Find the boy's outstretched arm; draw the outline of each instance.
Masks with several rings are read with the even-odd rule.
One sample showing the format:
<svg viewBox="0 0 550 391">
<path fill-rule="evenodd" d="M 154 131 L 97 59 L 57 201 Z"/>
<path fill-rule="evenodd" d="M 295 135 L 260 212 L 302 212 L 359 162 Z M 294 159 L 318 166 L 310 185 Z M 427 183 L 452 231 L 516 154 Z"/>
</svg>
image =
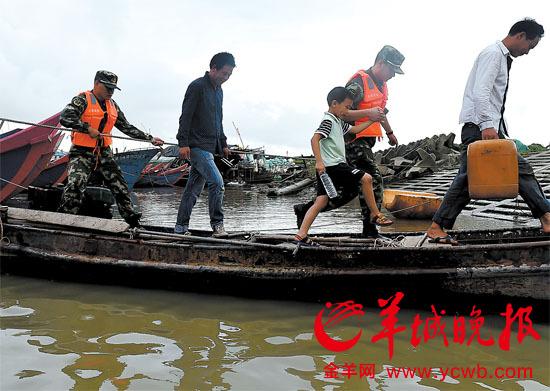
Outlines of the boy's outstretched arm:
<svg viewBox="0 0 550 391">
<path fill-rule="evenodd" d="M 320 149 L 320 145 L 321 135 L 317 133 L 316 133 L 312 136 L 311 141 L 311 145 L 312 149 L 316 162 L 315 166 L 317 173 L 321 173 L 325 171 L 325 166 L 322 159 Z"/>
<path fill-rule="evenodd" d="M 357 125 L 350 127 L 348 132 L 355 134 L 356 134 L 364 130 L 375 122 L 370 120 Z"/>
</svg>

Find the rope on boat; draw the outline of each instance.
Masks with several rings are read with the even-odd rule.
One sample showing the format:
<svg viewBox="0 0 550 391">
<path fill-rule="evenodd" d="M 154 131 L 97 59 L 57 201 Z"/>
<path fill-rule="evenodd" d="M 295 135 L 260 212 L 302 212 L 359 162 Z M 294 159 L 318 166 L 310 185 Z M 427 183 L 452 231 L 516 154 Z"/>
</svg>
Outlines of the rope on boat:
<svg viewBox="0 0 550 391">
<path fill-rule="evenodd" d="M 375 238 L 334 237 L 312 236 L 310 237 L 312 241 L 324 246 L 351 247 L 360 247 L 358 248 L 369 247 L 376 248 L 403 247 L 403 243 L 404 235 L 400 235 L 392 239 L 387 237 Z M 258 232 L 248 232 L 244 240 L 251 242 L 255 242 L 258 240 L 281 242 L 289 242 L 294 240 L 294 235 L 263 235 Z M 297 243 L 297 247 L 303 247 L 301 243 Z M 295 253 L 299 250 L 295 249 Z"/>
<path fill-rule="evenodd" d="M 391 212 L 392 214 L 394 213 L 398 213 L 402 211 L 419 207 L 430 203 L 432 200 L 424 202 L 423 203 L 417 204 L 411 206 L 396 210 Z"/>
<path fill-rule="evenodd" d="M 67 128 L 59 126 L 54 126 L 34 123 L 25 121 L 21 121 L 12 119 L 4 118 L 0 118 L 0 121 L 6 121 L 21 124 L 27 125 L 56 130 L 68 132 L 74 132 L 74 129 Z M 144 142 L 150 143 L 150 140 L 145 140 L 132 138 L 123 136 L 119 136 L 110 134 L 100 133 L 101 136 L 133 141 Z M 164 145 L 178 146 L 178 144 L 165 142 Z"/>
<path fill-rule="evenodd" d="M 524 223 L 530 220 L 532 220 L 531 219 L 527 217 L 523 218 L 520 217 L 519 197 L 516 197 L 515 200 L 515 206 L 513 212 L 513 217 L 514 221 L 522 223 Z"/>
<path fill-rule="evenodd" d="M 274 228 L 268 229 L 257 229 L 253 231 L 254 233 L 267 232 L 288 231 L 293 231 L 297 230 L 297 226 L 293 226 L 291 227 Z M 332 222 L 334 223 L 318 224 L 313 225 L 309 228 L 314 228 L 327 227 L 334 226 L 339 224 L 339 222 Z M 357 218 L 342 216 L 342 218 L 353 219 L 355 220 Z"/>
<path fill-rule="evenodd" d="M 166 171 L 168 170 L 161 170 L 162 174 L 167 185 L 173 188 L 177 187 L 169 181 L 166 175 Z M 152 177 L 151 180 L 152 182 Z"/>
<path fill-rule="evenodd" d="M 19 187 L 23 189 L 28 190 L 28 187 L 23 186 L 16 183 L 10 181 L 3 178 L 0 178 L 0 180 L 8 183 Z"/>
<path fill-rule="evenodd" d="M 406 237 L 405 235 L 400 235 L 392 239 L 386 239 L 385 242 L 389 244 L 388 245 L 384 247 L 404 247 L 404 246 L 403 242 Z M 379 239 L 378 239 L 376 240 L 381 240 Z"/>
</svg>

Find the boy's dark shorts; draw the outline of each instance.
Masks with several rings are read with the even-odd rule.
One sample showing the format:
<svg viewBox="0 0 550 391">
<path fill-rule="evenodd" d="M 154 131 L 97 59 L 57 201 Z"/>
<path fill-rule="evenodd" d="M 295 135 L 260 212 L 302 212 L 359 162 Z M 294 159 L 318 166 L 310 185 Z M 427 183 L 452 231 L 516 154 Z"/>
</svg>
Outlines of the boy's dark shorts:
<svg viewBox="0 0 550 391">
<path fill-rule="evenodd" d="M 335 166 L 326 167 L 326 171 L 339 193 L 342 192 L 346 193 L 357 192 L 357 188 L 360 183 L 362 178 L 365 174 L 365 172 L 361 170 L 344 163 L 341 163 Z M 325 195 L 327 194 L 318 174 L 316 172 L 316 178 L 317 196 Z"/>
</svg>

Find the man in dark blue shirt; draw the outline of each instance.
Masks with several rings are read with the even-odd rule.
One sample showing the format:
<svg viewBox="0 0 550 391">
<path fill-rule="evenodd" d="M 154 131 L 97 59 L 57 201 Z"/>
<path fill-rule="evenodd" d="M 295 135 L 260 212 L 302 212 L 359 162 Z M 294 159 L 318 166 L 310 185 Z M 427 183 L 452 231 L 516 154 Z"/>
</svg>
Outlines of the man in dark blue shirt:
<svg viewBox="0 0 550 391">
<path fill-rule="evenodd" d="M 223 154 L 228 158 L 229 152 L 222 124 L 223 116 L 222 106 L 223 102 L 223 92 L 220 86 L 229 79 L 235 66 L 233 54 L 223 52 L 215 55 L 210 62 L 210 71 L 206 72 L 204 76 L 195 80 L 189 85 L 184 98 L 177 137 L 181 158 L 190 159 L 192 168 L 181 200 L 174 232 L 181 234 L 189 234 L 189 223 L 192 210 L 206 183 L 208 184 L 210 221 L 213 231 L 213 236 L 217 237 L 226 236 L 223 223 L 223 200 L 224 186 L 222 176 L 214 162 L 214 154 Z"/>
</svg>

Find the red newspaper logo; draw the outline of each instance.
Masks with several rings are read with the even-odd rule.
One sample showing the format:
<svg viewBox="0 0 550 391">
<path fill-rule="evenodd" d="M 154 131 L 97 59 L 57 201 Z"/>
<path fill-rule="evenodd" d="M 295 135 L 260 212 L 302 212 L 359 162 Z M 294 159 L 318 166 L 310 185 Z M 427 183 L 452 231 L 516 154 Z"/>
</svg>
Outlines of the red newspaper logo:
<svg viewBox="0 0 550 391">
<path fill-rule="evenodd" d="M 348 350 L 356 344 L 362 334 L 362 330 L 359 330 L 355 337 L 350 340 L 344 341 L 338 341 L 329 337 L 325 330 L 325 327 L 332 327 L 339 323 L 343 320 L 351 316 L 364 316 L 363 306 L 360 304 L 356 304 L 351 300 L 341 303 L 337 303 L 337 306 L 329 313 L 330 317 L 326 323 L 322 323 L 322 317 L 324 312 L 324 308 L 319 312 L 315 320 L 314 329 L 314 333 L 317 339 L 322 346 L 331 351 L 338 352 Z M 326 303 L 326 308 L 330 308 L 333 306 L 331 302 Z"/>
</svg>

